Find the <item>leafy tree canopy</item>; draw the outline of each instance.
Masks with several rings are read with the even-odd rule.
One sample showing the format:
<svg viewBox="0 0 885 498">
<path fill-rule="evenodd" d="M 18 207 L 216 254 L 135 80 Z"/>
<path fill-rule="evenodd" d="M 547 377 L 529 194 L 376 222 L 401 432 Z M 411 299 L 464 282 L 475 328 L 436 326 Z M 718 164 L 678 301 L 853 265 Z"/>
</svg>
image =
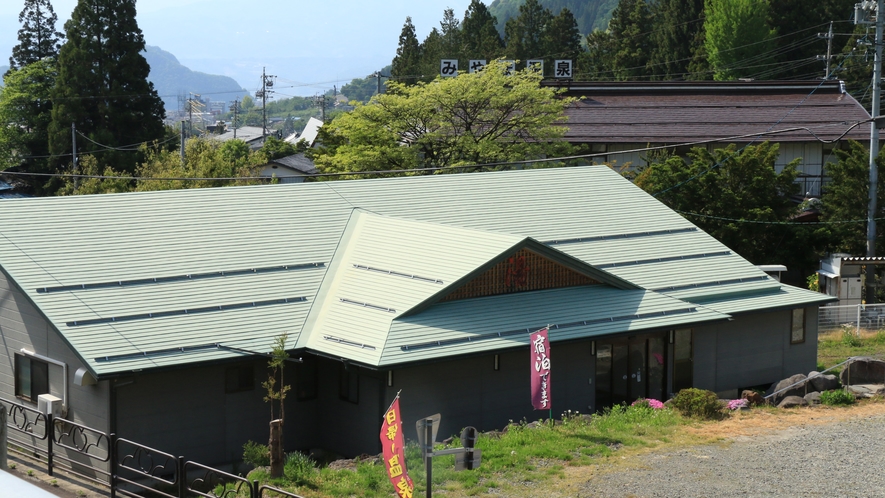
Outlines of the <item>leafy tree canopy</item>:
<svg viewBox="0 0 885 498">
<path fill-rule="evenodd" d="M 769 0 L 705 0 L 705 49 L 716 80 L 731 80 L 756 74 L 762 69 L 769 70 L 774 61 L 771 51 L 775 46 L 774 39 L 775 31 L 768 26 L 769 12 Z"/>
<path fill-rule="evenodd" d="M 553 89 L 539 86 L 541 75 L 523 70 L 506 77 L 504 64 L 493 60 L 483 71 L 471 74 L 463 73 L 453 78 L 439 78 L 432 83 L 409 86 L 391 81 L 389 93 L 375 96 L 369 104 L 357 106 L 352 112 L 343 115 L 322 129 L 321 139 L 324 147 L 313 153 L 318 168 L 326 172 L 375 171 L 421 167 L 438 167 L 520 160 L 548 155 L 562 155 L 570 146 L 560 140 L 566 130 L 558 124 L 564 121 L 563 111 L 574 100 L 558 97 Z"/>
<path fill-rule="evenodd" d="M 726 148 L 709 151 L 700 147 L 692 149 L 687 158 L 671 157 L 652 163 L 636 177 L 635 184 L 658 198 L 668 206 L 686 216 L 695 224 L 737 253 L 756 264 L 778 263 L 805 266 L 804 262 L 797 262 L 795 257 L 814 252 L 791 245 L 802 238 L 789 231 L 806 230 L 803 226 L 792 227 L 775 223 L 787 222 L 798 211 L 790 196 L 798 193 L 798 186 L 793 182 L 798 175 L 797 159 L 777 173 L 774 165 L 779 153 L 778 144 L 765 143 L 747 146 L 740 150 L 733 144 Z"/>
</svg>

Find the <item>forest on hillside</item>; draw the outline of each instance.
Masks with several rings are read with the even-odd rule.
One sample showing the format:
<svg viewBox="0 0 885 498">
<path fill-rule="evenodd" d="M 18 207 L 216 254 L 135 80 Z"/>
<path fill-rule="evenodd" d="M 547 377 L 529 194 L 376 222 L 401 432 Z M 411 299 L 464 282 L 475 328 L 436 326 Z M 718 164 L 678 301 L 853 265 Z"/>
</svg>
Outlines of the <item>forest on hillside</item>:
<svg viewBox="0 0 885 498">
<path fill-rule="evenodd" d="M 546 76 L 551 76 L 554 59 L 573 59 L 575 81 L 735 80 L 740 79 L 775 80 L 832 78 L 845 80 L 849 91 L 864 104 L 868 104 L 872 61 L 872 25 L 851 23 L 854 0 L 822 0 L 810 3 L 797 0 L 623 0 L 581 2 L 570 0 L 496 0 L 488 7 L 474 0 L 460 19 L 452 9 L 445 9 L 438 27 L 434 27 L 424 40 L 418 40 L 410 17 L 404 23 L 390 73 L 393 79 L 408 84 L 430 81 L 439 75 L 440 59 L 458 59 L 460 68 L 466 68 L 469 60 L 502 58 L 519 60 L 544 59 Z M 602 11 L 611 6 L 610 16 Z M 832 25 L 833 36 L 826 34 Z"/>
</svg>

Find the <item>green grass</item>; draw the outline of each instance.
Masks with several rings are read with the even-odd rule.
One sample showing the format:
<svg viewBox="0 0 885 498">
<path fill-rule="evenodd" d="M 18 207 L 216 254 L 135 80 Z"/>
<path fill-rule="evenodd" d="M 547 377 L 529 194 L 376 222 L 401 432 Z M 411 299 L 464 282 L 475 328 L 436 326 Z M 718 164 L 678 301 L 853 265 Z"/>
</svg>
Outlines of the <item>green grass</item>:
<svg viewBox="0 0 885 498">
<path fill-rule="evenodd" d="M 642 406 L 630 407 L 618 406 L 594 417 L 566 416 L 555 424 L 545 421 L 532 428 L 525 421 L 509 425 L 505 433 L 479 436 L 476 447 L 482 450 L 482 464 L 478 470 L 455 472 L 453 455 L 433 458 L 433 486 L 436 491 L 449 490 L 470 496 L 488 493 L 492 488 L 505 494 L 511 483 L 541 482 L 562 477 L 566 466 L 587 464 L 607 458 L 620 448 L 641 448 L 654 447 L 664 443 L 686 422 L 675 410 L 665 409 L 656 410 Z M 333 470 L 326 467 L 299 472 L 299 485 L 285 479 L 270 481 L 265 471 L 254 471 L 248 479 L 256 479 L 307 497 L 335 496 L 390 497 L 393 488 L 386 476 L 383 464 L 373 461 L 358 462 L 355 470 Z M 410 443 L 406 449 L 406 461 L 409 474 L 415 484 L 415 496 L 424 496 L 426 475 L 418 446 Z"/>
<path fill-rule="evenodd" d="M 845 328 L 839 331 L 824 333 L 820 335 L 818 343 L 818 369 L 823 370 L 844 361 L 848 358 L 854 356 L 873 356 L 885 353 L 885 330 L 872 331 L 868 330 L 861 330 L 859 337 L 854 328 Z"/>
</svg>

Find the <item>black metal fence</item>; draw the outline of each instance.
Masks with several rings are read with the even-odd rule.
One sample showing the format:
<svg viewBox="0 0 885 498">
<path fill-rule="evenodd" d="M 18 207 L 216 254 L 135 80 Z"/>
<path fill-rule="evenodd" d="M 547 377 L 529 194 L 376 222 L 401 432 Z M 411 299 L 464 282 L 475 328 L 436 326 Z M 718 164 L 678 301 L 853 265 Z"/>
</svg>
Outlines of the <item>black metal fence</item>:
<svg viewBox="0 0 885 498">
<path fill-rule="evenodd" d="M 89 482 L 107 487 L 112 498 L 119 496 L 138 498 L 156 497 L 167 498 L 183 498 L 197 496 L 212 498 L 233 498 L 237 497 L 260 498 L 266 497 L 303 498 L 298 495 L 232 474 L 122 438 L 62 418 L 54 417 L 12 400 L 0 398 L 0 406 L 5 407 L 7 414 L 7 434 L 9 451 L 46 462 L 47 474 L 52 476 L 55 469 L 61 469 Z"/>
</svg>

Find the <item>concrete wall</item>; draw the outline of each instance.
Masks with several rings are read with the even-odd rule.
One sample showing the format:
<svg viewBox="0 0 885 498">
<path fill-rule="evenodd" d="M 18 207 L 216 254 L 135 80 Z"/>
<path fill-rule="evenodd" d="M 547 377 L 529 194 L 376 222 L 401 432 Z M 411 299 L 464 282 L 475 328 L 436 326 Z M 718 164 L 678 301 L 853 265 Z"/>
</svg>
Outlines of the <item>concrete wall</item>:
<svg viewBox="0 0 885 498">
<path fill-rule="evenodd" d="M 529 379 L 529 355 L 527 350 L 500 354 L 499 370 L 494 370 L 494 355 L 487 355 L 395 370 L 393 387 L 386 387 L 385 409 L 401 389 L 401 405 L 405 434 L 408 439 L 416 439 L 415 421 L 438 412 L 442 416 L 437 440 L 458 434 L 464 426 L 473 426 L 482 431 L 501 429 L 511 421 L 518 421 L 524 418 L 529 421 L 548 417 L 548 411 L 536 411 L 532 409 Z M 568 344 L 554 343 L 551 347 L 552 372 L 551 377 L 551 406 L 554 418 L 559 418 L 567 410 L 590 413 L 595 402 L 595 386 L 590 382 L 595 374 L 595 362 L 591 354 L 590 340 Z"/>
<path fill-rule="evenodd" d="M 107 380 L 91 386 L 73 386 L 74 373 L 84 365 L 55 329 L 43 316 L 5 272 L 0 271 L 0 397 L 17 402 L 31 408 L 37 409 L 36 401 L 16 399 L 14 387 L 14 354 L 23 348 L 38 354 L 68 364 L 67 379 L 63 373 L 63 368 L 54 364 L 49 364 L 49 393 L 62 399 L 65 382 L 68 387 L 67 411 L 66 419 L 105 432 L 109 432 L 109 389 Z M 61 449 L 69 458 L 78 459 L 68 450 Z M 31 437 L 32 444 L 44 445 Z"/>
<path fill-rule="evenodd" d="M 817 307 L 808 307 L 806 311 L 806 341 L 800 344 L 790 344 L 791 310 L 737 315 L 733 321 L 695 328 L 693 336 L 693 364 L 694 386 L 734 397 L 738 395 L 737 390 L 746 387 L 772 383 L 797 373 L 807 374 L 816 368 L 817 346 Z"/>
</svg>

